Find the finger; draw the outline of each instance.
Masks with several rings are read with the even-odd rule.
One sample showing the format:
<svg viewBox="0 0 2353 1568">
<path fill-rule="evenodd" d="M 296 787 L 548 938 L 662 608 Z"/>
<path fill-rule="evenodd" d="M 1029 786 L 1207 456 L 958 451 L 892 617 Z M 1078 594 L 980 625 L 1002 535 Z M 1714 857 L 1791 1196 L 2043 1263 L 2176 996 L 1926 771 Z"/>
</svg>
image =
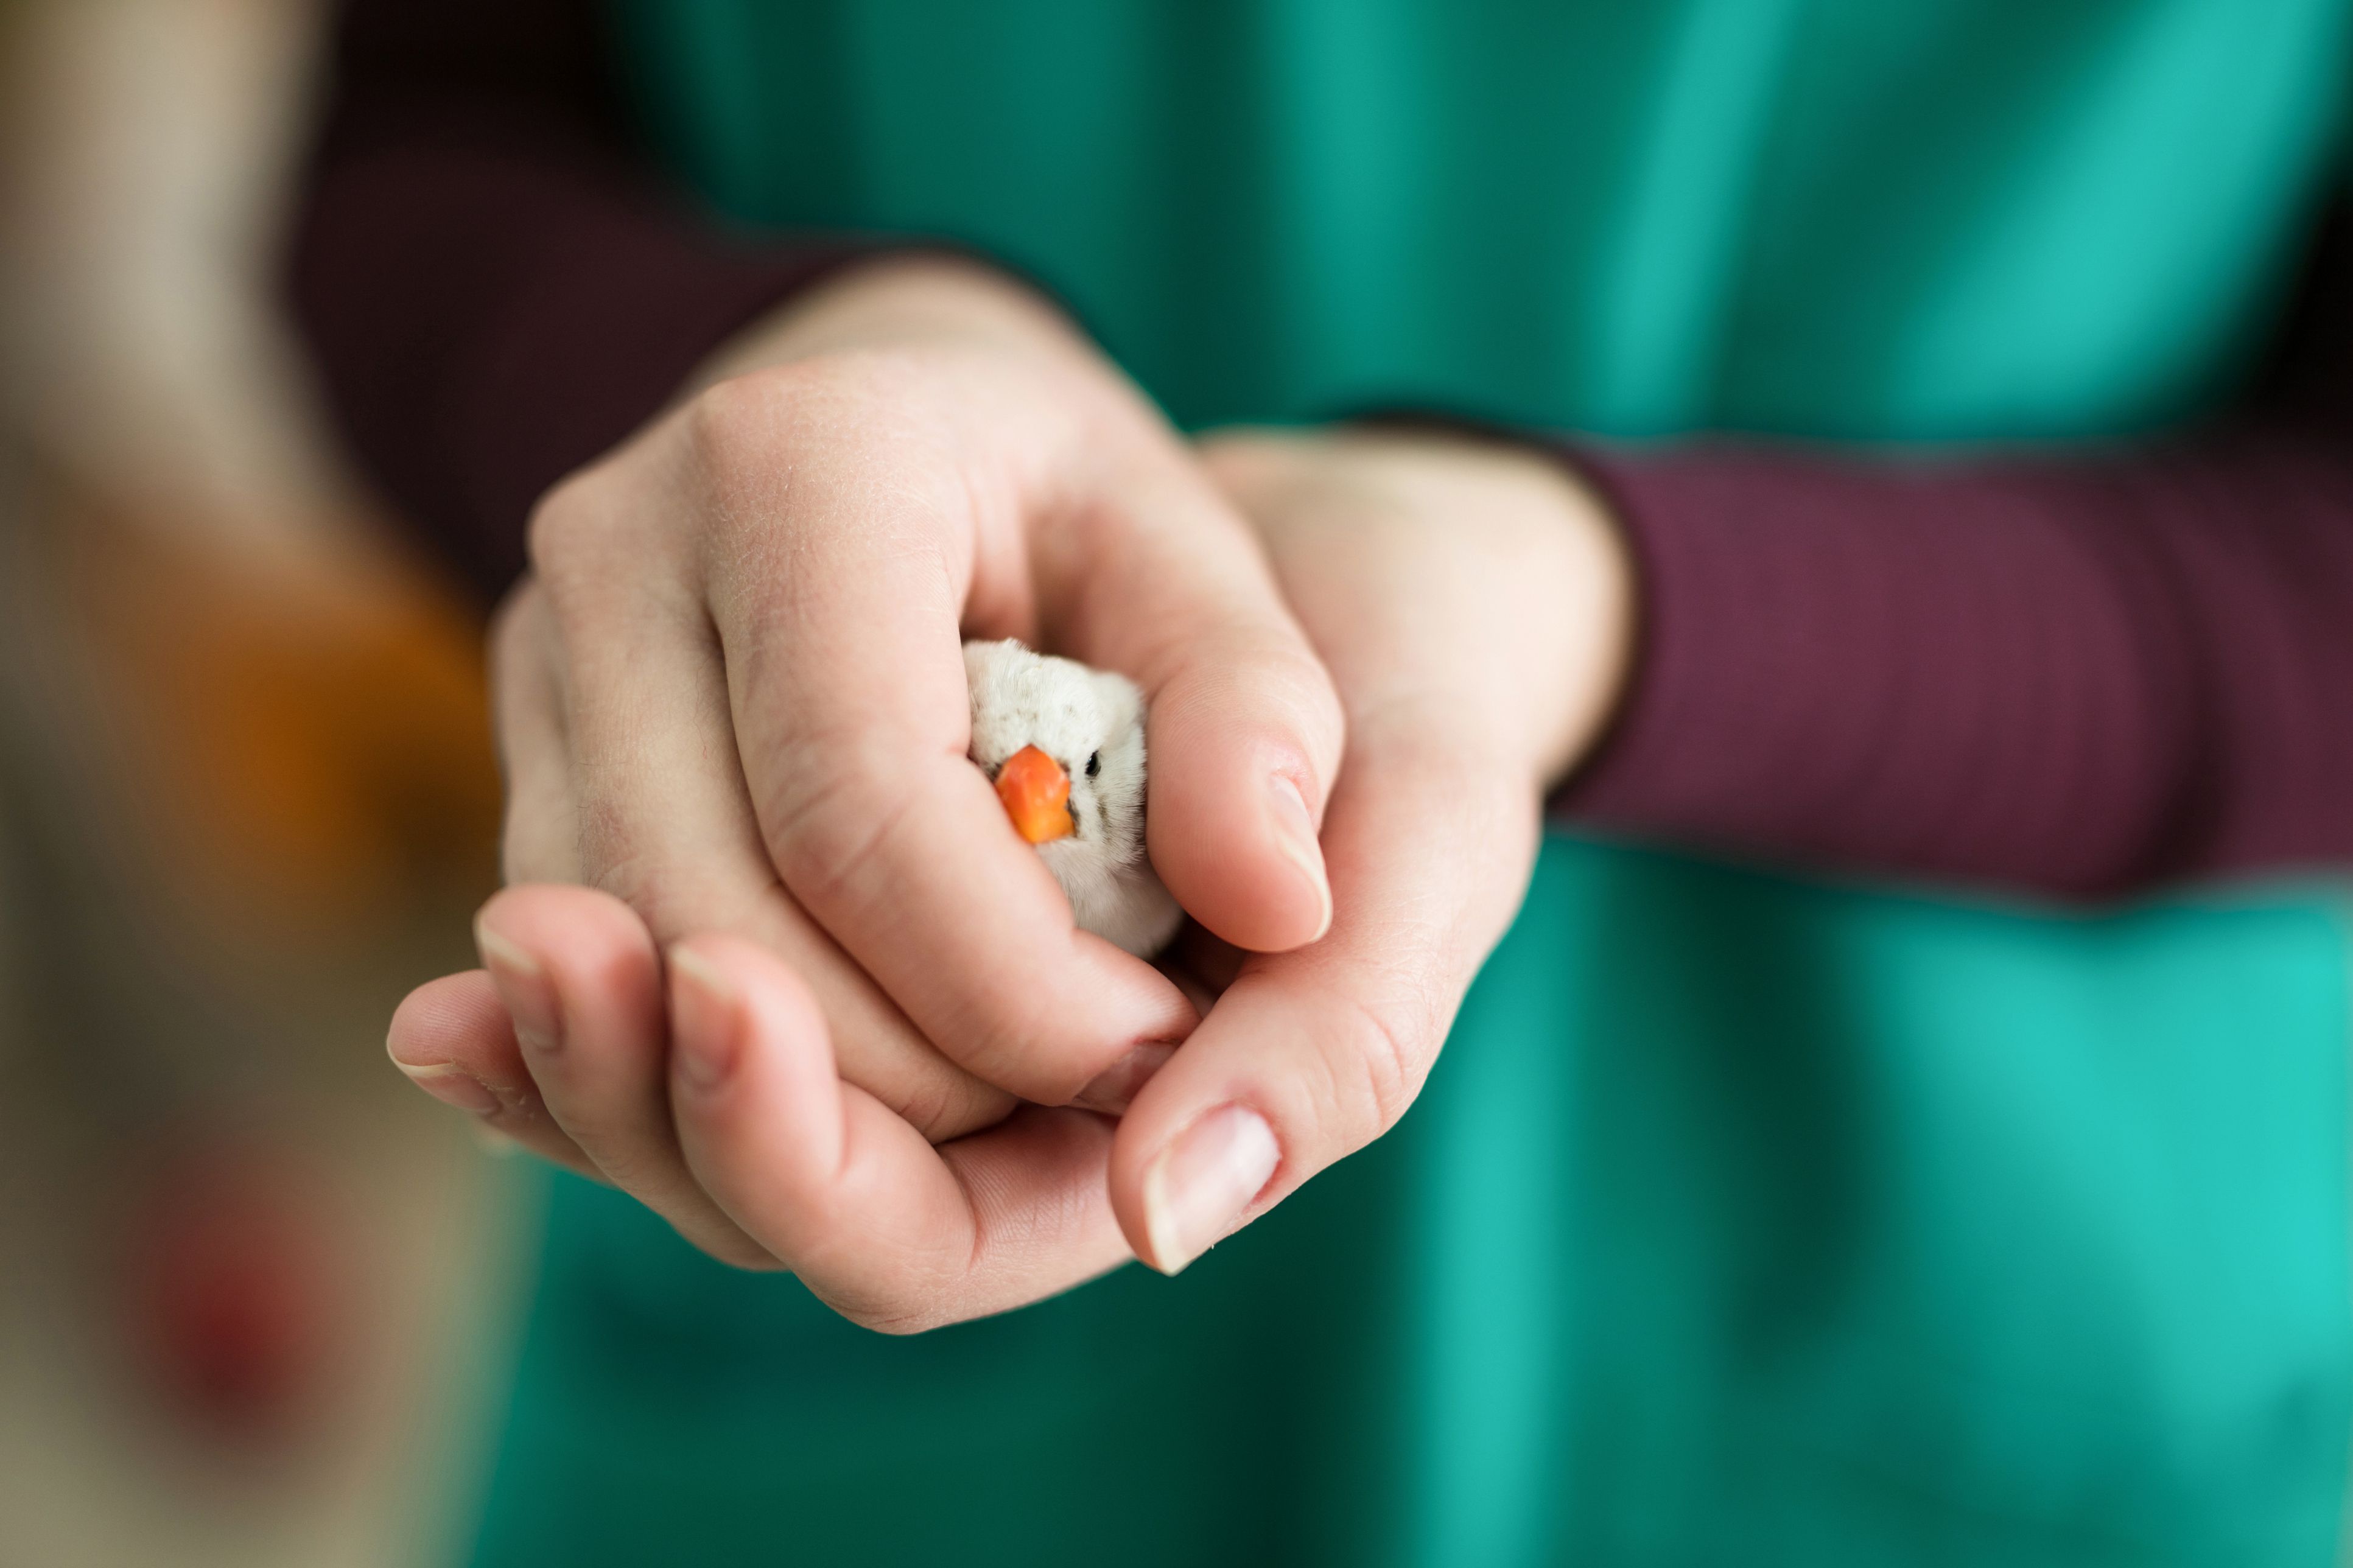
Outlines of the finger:
<svg viewBox="0 0 2353 1568">
<path fill-rule="evenodd" d="M 712 564 L 711 592 L 746 773 L 769 854 L 791 893 L 902 1008 L 922 1034 L 977 1075 L 1036 1102 L 1060 1104 L 1140 1047 L 1182 1038 L 1194 1016 L 1176 989 L 1142 963 L 1075 929 L 1068 902 L 1036 854 L 1011 831 L 989 782 L 966 759 L 970 717 L 959 621 L 973 574 L 975 512 L 1004 513 L 1010 499 L 976 502 L 941 452 L 964 450 L 977 437 L 933 421 L 919 399 L 902 410 L 838 406 L 790 381 L 733 415 L 742 427 L 710 443 L 714 450 L 784 451 L 769 462 L 713 459 L 714 515 L 740 520 Z"/>
<path fill-rule="evenodd" d="M 871 1097 L 839 1079 L 815 998 L 788 969 L 761 949 L 733 937 L 694 938 L 672 951 L 673 1103 L 690 1164 L 723 1207 L 824 1300 L 857 1322 L 901 1333 L 1010 1309 L 1080 1283 L 1129 1257 L 1103 1191 L 1110 1124 L 1087 1111 L 1026 1107 L 1003 1125 L 935 1150 Z"/>
<path fill-rule="evenodd" d="M 543 592 L 527 581 L 502 605 L 489 638 L 495 734 L 507 797 L 501 850 L 504 879 L 509 884 L 572 882 L 580 879 L 578 817 L 571 786 L 570 750 L 563 721 L 563 697 L 555 666 L 557 646 Z"/>
<path fill-rule="evenodd" d="M 946 1059 L 782 889 L 755 821 L 736 752 L 726 681 L 702 604 L 692 588 L 649 581 L 642 567 L 609 557 L 629 536 L 603 529 L 596 514 L 572 522 L 573 510 L 617 503 L 560 492 L 546 504 L 535 540 L 555 565 L 548 583 L 566 687 L 565 728 L 579 820 L 579 876 L 634 908 L 659 943 L 698 931 L 732 930 L 767 945 L 808 979 L 833 1023 L 845 1073 L 931 1136 L 949 1138 L 1000 1120 L 1011 1108 L 1011 1096 Z"/>
<path fill-rule="evenodd" d="M 1342 710 L 1324 668 L 1286 605 L 1253 534 L 1229 504 L 1186 469 L 1120 485 L 1121 502 L 1048 536 L 1039 552 L 1040 590 L 1051 640 L 1073 657 L 1135 678 L 1148 697 L 1149 848 L 1154 865 L 1175 897 L 1201 925 L 1240 948 L 1283 952 L 1320 938 L 1331 921 L 1332 899 L 1316 831 L 1343 748 Z"/>
<path fill-rule="evenodd" d="M 1119 1129 L 1111 1175 L 1113 1205 L 1139 1257 L 1172 1273 L 1331 1163 L 1388 1131 L 1418 1093 L 1475 970 L 1510 920 L 1536 837 L 1536 803 L 1527 791 L 1482 783 L 1512 772 L 1481 767 L 1411 716 L 1400 720 L 1398 738 L 1354 746 L 1324 831 L 1338 912 L 1330 936 L 1309 950 L 1250 959 L 1191 1038 L 1138 1095 Z"/>
<path fill-rule="evenodd" d="M 493 897 L 479 916 L 475 930 L 484 963 L 514 1025 L 523 1058 L 552 1117 L 606 1179 L 664 1217 L 689 1240 L 722 1260 L 749 1267 L 769 1261 L 699 1186 L 680 1151 L 668 1104 L 667 1037 L 659 954 L 641 920 L 618 900 L 591 889 L 558 886 L 510 889 Z"/>
<path fill-rule="evenodd" d="M 550 1117 L 523 1063 L 507 1012 L 486 973 L 478 970 L 439 978 L 412 991 L 396 1010 L 388 1033 L 387 1051 L 394 1064 L 423 1091 L 479 1119 L 478 1124 L 569 1169 L 599 1179 L 596 1167 Z"/>
</svg>

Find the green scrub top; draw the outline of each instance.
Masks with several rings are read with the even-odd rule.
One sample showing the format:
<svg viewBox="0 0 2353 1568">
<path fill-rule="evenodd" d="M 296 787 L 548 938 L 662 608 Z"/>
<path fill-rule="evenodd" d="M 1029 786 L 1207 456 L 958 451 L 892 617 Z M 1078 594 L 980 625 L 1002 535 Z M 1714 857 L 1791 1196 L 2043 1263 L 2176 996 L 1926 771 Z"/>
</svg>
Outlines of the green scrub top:
<svg viewBox="0 0 2353 1568">
<path fill-rule="evenodd" d="M 1427 1091 L 1398 1130 L 1170 1282 L 1133 1268 L 1037 1308 L 904 1341 L 849 1327 L 789 1279 L 727 1271 L 622 1196 L 554 1177 L 542 1268 L 470 1551 L 482 1564 L 838 1563 L 2324 1564 L 2338 1552 L 2353 1418 L 2353 1276 L 2348 1256 L 2347 919 L 2338 889 L 2315 884 L 2178 899 L 2094 917 L 1786 878 L 1555 836 L 1521 917 L 1475 987 Z M 1307 419 L 1396 404 L 1638 437 L 1714 426 L 1883 444 L 2087 438 L 2164 424 L 2223 397 L 2271 318 L 2308 224 L 2342 164 L 2351 0 L 614 0 L 649 137 L 733 221 L 950 235 L 1006 258 L 1059 293 L 1181 423 Z"/>
</svg>

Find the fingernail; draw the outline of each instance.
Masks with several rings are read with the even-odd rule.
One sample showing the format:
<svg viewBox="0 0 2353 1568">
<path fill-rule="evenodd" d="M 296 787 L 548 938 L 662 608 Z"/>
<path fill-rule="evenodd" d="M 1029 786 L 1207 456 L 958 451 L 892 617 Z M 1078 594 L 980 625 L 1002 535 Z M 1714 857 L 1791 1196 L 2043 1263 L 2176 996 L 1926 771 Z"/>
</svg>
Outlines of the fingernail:
<svg viewBox="0 0 2353 1568">
<path fill-rule="evenodd" d="M 716 1089 L 726 1079 L 733 1064 L 737 1036 L 738 995 L 731 982 L 706 960 L 690 951 L 673 950 L 670 956 L 673 1005 L 672 1048 L 675 1071 L 689 1087 L 703 1093 Z"/>
<path fill-rule="evenodd" d="M 555 1050 L 562 1041 L 561 1014 L 554 992 L 538 961 L 519 944 L 495 931 L 478 917 L 474 927 L 478 949 L 508 1006 L 519 1042 L 527 1049 L 543 1053 Z"/>
<path fill-rule="evenodd" d="M 1146 1173 L 1143 1193 L 1145 1224 L 1156 1268 L 1172 1276 L 1232 1230 L 1273 1174 L 1280 1161 L 1279 1146 L 1265 1119 L 1245 1106 L 1228 1105 L 1206 1113 L 1187 1129 Z"/>
<path fill-rule="evenodd" d="M 418 1066 L 395 1061 L 395 1065 L 424 1091 L 448 1105 L 480 1115 L 492 1114 L 501 1109 L 500 1101 L 488 1087 L 462 1068 L 451 1064 Z"/>
<path fill-rule="evenodd" d="M 1333 917 L 1333 900 L 1312 816 L 1297 784 L 1287 775 L 1275 774 L 1269 783 L 1278 847 L 1309 880 L 1320 903 L 1320 919 L 1313 940 L 1320 940 L 1329 930 Z"/>
<path fill-rule="evenodd" d="M 1150 1043 L 1136 1047 L 1113 1066 L 1097 1076 L 1071 1101 L 1080 1108 L 1112 1115 L 1123 1114 L 1145 1084 L 1167 1060 L 1176 1047 L 1166 1043 Z"/>
<path fill-rule="evenodd" d="M 500 1158 L 512 1157 L 522 1152 L 522 1145 L 510 1136 L 481 1121 L 470 1124 L 479 1148 L 486 1154 Z"/>
</svg>

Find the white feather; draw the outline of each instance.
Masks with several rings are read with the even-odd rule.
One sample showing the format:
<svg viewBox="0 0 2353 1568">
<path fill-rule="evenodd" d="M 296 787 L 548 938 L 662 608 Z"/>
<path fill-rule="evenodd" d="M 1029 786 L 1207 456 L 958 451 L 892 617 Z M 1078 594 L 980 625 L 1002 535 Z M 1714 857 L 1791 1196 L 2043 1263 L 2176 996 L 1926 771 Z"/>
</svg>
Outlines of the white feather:
<svg viewBox="0 0 2353 1568">
<path fill-rule="evenodd" d="M 1138 689 L 1123 676 L 1032 651 L 1012 639 L 965 643 L 972 719 L 969 755 L 992 779 L 1008 758 L 1032 744 L 1060 763 L 1070 776 L 1073 834 L 1039 845 L 1039 852 L 1069 899 L 1078 925 L 1139 956 L 1151 956 L 1172 938 L 1183 914 L 1151 867 L 1145 847 L 1145 701 Z"/>
</svg>

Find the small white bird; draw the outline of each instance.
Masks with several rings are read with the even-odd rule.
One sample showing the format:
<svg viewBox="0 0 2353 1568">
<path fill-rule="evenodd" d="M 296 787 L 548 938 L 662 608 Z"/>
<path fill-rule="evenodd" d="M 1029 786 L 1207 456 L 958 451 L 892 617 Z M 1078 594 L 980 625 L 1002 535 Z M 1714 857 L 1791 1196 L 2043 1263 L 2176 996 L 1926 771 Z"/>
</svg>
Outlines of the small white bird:
<svg viewBox="0 0 2353 1568">
<path fill-rule="evenodd" d="M 1183 913 L 1151 867 L 1145 847 L 1145 700 L 1134 684 L 1120 675 L 1028 649 L 1014 639 L 965 643 L 971 708 L 970 757 L 991 779 L 1017 831 L 1035 847 L 1071 901 L 1078 925 L 1137 956 L 1150 956 L 1167 943 Z"/>
</svg>

